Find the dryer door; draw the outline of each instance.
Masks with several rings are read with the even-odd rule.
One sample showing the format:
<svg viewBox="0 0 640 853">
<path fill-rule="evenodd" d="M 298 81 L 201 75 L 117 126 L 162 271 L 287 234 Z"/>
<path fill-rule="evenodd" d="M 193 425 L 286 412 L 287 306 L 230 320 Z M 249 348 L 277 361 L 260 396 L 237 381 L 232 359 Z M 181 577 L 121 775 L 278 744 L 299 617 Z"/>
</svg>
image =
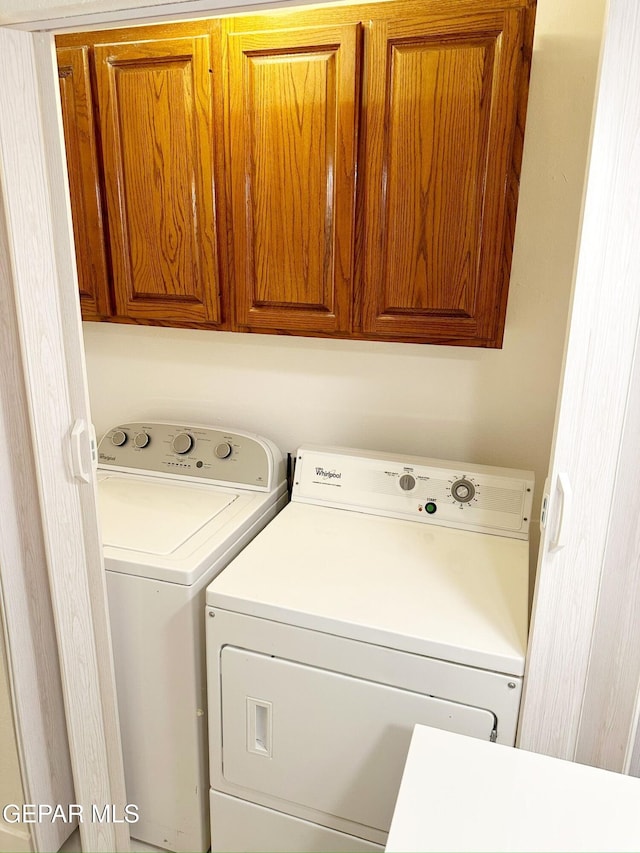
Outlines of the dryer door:
<svg viewBox="0 0 640 853">
<path fill-rule="evenodd" d="M 489 740 L 495 725 L 494 715 L 488 711 L 228 646 L 221 651 L 223 775 L 233 793 L 307 817 L 330 826 L 347 821 L 387 832 L 390 823 L 414 724 L 419 723 Z"/>
</svg>

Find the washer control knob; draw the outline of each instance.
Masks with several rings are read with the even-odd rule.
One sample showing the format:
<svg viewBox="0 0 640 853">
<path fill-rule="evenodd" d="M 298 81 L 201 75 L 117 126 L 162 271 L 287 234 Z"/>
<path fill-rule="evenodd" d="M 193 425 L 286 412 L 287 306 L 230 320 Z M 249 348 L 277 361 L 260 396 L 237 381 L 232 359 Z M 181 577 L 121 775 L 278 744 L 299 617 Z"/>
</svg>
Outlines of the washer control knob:
<svg viewBox="0 0 640 853">
<path fill-rule="evenodd" d="M 226 459 L 231 455 L 232 449 L 231 445 L 227 442 L 220 442 L 215 448 L 215 454 L 217 458 L 222 459 Z"/>
<path fill-rule="evenodd" d="M 112 444 L 117 447 L 120 447 L 126 444 L 128 436 L 124 430 L 120 429 L 117 429 L 112 432 L 111 439 Z"/>
<path fill-rule="evenodd" d="M 172 448 L 176 454 L 186 454 L 194 447 L 194 439 L 186 431 L 175 436 L 172 442 Z"/>
<path fill-rule="evenodd" d="M 400 488 L 404 491 L 410 491 L 414 489 L 416 484 L 416 481 L 414 476 L 410 474 L 404 474 L 400 476 L 399 481 Z"/>
<path fill-rule="evenodd" d="M 143 431 L 136 434 L 133 441 L 135 447 L 141 449 L 147 446 L 150 442 L 150 437 L 147 433 Z"/>
<path fill-rule="evenodd" d="M 471 481 L 465 478 L 461 478 L 454 482 L 451 487 L 451 492 L 454 499 L 461 503 L 468 503 L 475 497 L 475 486 Z"/>
</svg>

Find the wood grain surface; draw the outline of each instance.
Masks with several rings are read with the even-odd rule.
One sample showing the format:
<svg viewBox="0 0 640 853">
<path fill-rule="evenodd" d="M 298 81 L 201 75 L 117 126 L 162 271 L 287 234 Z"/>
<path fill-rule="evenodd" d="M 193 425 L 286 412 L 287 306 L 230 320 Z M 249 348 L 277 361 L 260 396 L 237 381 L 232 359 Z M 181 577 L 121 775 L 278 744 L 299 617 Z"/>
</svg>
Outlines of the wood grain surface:
<svg viewBox="0 0 640 853">
<path fill-rule="evenodd" d="M 57 55 L 70 195 L 76 251 L 77 269 L 83 319 L 99 320 L 111 314 L 102 208 L 102 197 L 89 68 L 89 48 L 85 46 L 58 49 Z"/>
<path fill-rule="evenodd" d="M 101 122 L 117 313 L 127 316 L 217 323 L 220 319 L 219 281 L 215 225 L 211 131 L 213 127 L 209 35 L 195 37 L 95 45 L 97 87 Z"/>
<path fill-rule="evenodd" d="M 609 767 L 613 756 L 619 770 L 633 753 L 632 737 L 637 735 L 637 694 L 640 674 L 638 592 L 638 531 L 639 483 L 636 468 L 638 457 L 638 330 L 640 326 L 640 243 L 637 236 L 640 217 L 640 172 L 637 167 L 640 138 L 640 7 L 620 0 L 611 0 L 606 13 L 589 166 L 569 328 L 549 473 L 550 493 L 547 526 L 541 542 L 520 721 L 519 746 L 569 760 L 595 761 Z M 562 507 L 557 483 L 560 472 L 568 476 L 574 498 L 563 548 L 553 548 Z"/>
<path fill-rule="evenodd" d="M 355 174 L 357 70 L 357 24 L 338 27 L 229 35 L 229 96 L 231 104 L 231 156 L 234 227 L 236 314 L 237 324 L 257 328 L 321 331 L 349 330 L 350 322 Z"/>
<path fill-rule="evenodd" d="M 515 225 L 535 7 L 535 0 L 431 0 L 426 7 L 411 0 L 279 10 L 223 18 L 56 37 L 59 48 L 88 45 L 95 58 L 116 308 L 115 321 L 266 332 L 497 347 L 502 343 Z"/>
<path fill-rule="evenodd" d="M 362 315 L 363 332 L 374 335 L 413 335 L 418 339 L 446 340 L 455 337 L 489 346 L 500 344 L 501 331 L 495 309 L 509 280 L 504 281 L 502 258 L 511 251 L 505 240 L 514 228 L 506 219 L 506 191 L 513 166 L 512 145 L 518 110 L 517 96 L 522 70 L 521 54 L 524 14 L 518 11 L 470 14 L 445 22 L 425 17 L 371 24 L 367 37 L 364 233 L 365 248 Z"/>
</svg>

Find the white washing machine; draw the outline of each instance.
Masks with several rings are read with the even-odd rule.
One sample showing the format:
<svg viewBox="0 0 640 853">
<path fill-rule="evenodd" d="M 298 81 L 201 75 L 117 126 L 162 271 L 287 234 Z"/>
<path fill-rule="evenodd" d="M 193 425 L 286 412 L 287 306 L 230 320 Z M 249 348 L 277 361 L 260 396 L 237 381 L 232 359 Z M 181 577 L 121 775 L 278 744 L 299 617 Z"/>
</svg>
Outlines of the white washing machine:
<svg viewBox="0 0 640 853">
<path fill-rule="evenodd" d="M 197 426 L 145 422 L 119 425 L 106 434 L 99 444 L 98 494 L 128 803 L 138 805 L 140 821 L 130 825 L 132 837 L 172 851 L 206 851 L 209 847 L 209 822 L 204 611 L 206 586 L 287 502 L 285 467 L 281 452 L 267 439 L 238 431 Z"/>
<path fill-rule="evenodd" d="M 533 473 L 403 456 L 308 446 L 298 451 L 292 501 L 207 588 L 207 657 L 209 700 L 212 851 L 380 851 L 385 843 L 414 724 L 419 723 L 506 744 L 514 744 L 523 678 L 527 632 L 528 533 L 533 491 Z"/>
</svg>

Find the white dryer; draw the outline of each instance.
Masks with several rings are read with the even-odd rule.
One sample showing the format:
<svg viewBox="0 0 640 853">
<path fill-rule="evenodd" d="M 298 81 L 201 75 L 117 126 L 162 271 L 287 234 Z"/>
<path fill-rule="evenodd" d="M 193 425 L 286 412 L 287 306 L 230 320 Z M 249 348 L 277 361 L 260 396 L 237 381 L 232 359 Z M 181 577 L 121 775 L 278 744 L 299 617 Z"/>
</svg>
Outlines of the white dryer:
<svg viewBox="0 0 640 853">
<path fill-rule="evenodd" d="M 340 449 L 307 447 L 298 451 L 291 504 L 208 586 L 206 619 L 209 702 L 212 851 L 340 851 L 380 850 L 385 843 L 414 724 L 419 723 L 510 745 L 514 744 L 523 677 L 527 634 L 528 532 L 533 490 L 532 472 Z"/>
<path fill-rule="evenodd" d="M 281 452 L 267 439 L 239 431 L 180 424 L 146 422 L 122 424 L 108 431 L 99 444 L 98 494 L 128 803 L 138 805 L 140 821 L 130 825 L 132 837 L 172 851 L 207 851 L 209 844 L 205 639 L 203 615 L 206 586 L 287 502 L 285 467 Z"/>
</svg>

